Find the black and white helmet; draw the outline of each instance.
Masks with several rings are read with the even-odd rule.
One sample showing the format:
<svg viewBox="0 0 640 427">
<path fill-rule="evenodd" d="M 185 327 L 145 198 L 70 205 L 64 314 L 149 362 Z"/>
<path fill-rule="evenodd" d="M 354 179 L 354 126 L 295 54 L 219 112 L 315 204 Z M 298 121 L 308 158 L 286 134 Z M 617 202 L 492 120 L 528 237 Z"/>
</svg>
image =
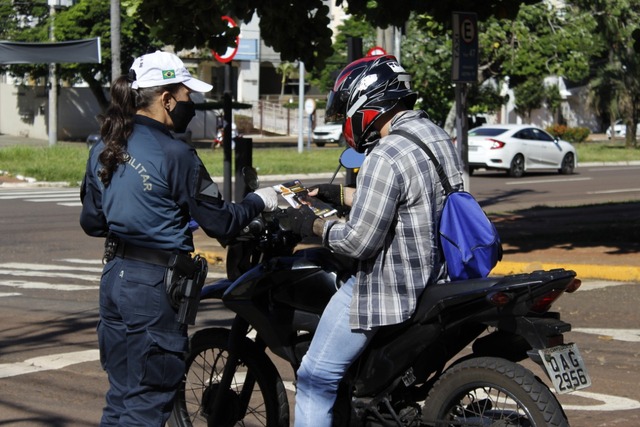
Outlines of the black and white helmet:
<svg viewBox="0 0 640 427">
<path fill-rule="evenodd" d="M 343 132 L 345 139 L 349 145 L 357 151 L 362 153 L 366 150 L 367 140 L 374 128 L 374 124 L 382 115 L 402 102 L 407 109 L 412 109 L 417 99 L 417 95 L 410 87 L 411 78 L 393 55 L 384 55 L 367 57 L 354 61 L 341 71 L 328 98 L 325 121 L 344 121 Z"/>
</svg>

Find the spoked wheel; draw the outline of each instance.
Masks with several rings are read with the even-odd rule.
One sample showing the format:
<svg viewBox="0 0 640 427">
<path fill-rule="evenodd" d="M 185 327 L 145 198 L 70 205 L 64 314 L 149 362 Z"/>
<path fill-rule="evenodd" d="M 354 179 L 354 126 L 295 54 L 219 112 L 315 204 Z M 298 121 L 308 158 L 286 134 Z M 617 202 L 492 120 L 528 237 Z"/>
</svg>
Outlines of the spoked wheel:
<svg viewBox="0 0 640 427">
<path fill-rule="evenodd" d="M 439 427 L 450 426 L 517 426 L 530 427 L 557 426 L 568 427 L 569 423 L 560 404 L 548 387 L 537 379 L 532 372 L 520 365 L 498 358 L 474 358 L 466 361 L 452 367 L 436 382 L 425 402 L 423 413 L 423 421 L 426 425 Z"/>
<path fill-rule="evenodd" d="M 238 366 L 229 389 L 221 391 L 220 384 L 224 367 L 228 360 L 228 346 L 229 330 L 221 328 L 212 328 L 199 331 L 190 338 L 190 351 L 186 358 L 186 374 L 175 399 L 170 424 L 175 427 L 183 427 L 215 425 L 217 427 L 246 426 L 289 427 L 289 407 L 284 385 L 274 365 L 264 352 L 251 339 L 245 338 L 241 347 Z M 224 393 L 221 412 L 214 420 L 213 407 L 215 399 L 220 393 Z"/>
</svg>

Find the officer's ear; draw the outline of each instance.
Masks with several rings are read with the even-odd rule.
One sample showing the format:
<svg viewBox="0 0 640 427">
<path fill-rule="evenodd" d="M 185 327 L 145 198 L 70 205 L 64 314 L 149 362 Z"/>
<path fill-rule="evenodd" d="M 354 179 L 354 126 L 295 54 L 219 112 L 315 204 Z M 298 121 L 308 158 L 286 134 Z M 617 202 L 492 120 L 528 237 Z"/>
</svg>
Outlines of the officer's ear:
<svg viewBox="0 0 640 427">
<path fill-rule="evenodd" d="M 172 93 L 168 91 L 164 91 L 160 96 L 162 106 L 165 110 L 170 111 L 171 98 L 172 99 L 174 98 L 173 97 Z"/>
</svg>

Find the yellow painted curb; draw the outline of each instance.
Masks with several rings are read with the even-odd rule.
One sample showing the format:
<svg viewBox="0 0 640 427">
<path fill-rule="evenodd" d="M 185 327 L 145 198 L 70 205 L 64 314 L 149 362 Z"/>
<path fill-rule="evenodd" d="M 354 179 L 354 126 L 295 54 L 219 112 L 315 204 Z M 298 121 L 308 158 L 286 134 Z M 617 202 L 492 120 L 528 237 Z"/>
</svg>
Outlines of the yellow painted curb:
<svg viewBox="0 0 640 427">
<path fill-rule="evenodd" d="M 532 262 L 528 263 L 524 262 L 499 262 L 496 267 L 492 270 L 491 275 L 503 275 L 527 273 L 537 270 L 549 270 L 558 268 L 562 268 L 575 271 L 579 279 L 590 279 L 626 282 L 636 282 L 640 283 L 640 267 L 585 264 L 564 264 Z M 194 251 L 205 258 L 211 265 L 215 264 L 224 263 L 226 258 L 226 250 L 222 249 L 219 251 Z"/>
<path fill-rule="evenodd" d="M 492 270 L 491 275 L 503 275 L 525 273 L 537 270 L 547 270 L 561 268 L 575 271 L 579 279 L 595 279 L 613 281 L 636 282 L 640 282 L 640 267 L 628 266 L 595 265 L 591 264 L 566 264 L 544 263 L 535 262 L 531 263 L 517 262 L 499 262 L 496 267 Z"/>
</svg>

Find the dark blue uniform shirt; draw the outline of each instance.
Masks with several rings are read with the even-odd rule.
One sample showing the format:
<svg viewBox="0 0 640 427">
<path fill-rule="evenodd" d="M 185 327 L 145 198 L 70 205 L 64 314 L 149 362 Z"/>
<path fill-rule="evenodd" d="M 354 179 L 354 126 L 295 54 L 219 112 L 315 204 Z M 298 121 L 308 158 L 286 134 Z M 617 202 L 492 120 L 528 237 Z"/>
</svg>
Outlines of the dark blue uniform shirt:
<svg viewBox="0 0 640 427">
<path fill-rule="evenodd" d="M 111 183 L 105 188 L 97 174 L 102 167 L 98 158 L 104 147 L 103 141 L 94 145 L 91 151 L 81 194 L 83 205 L 80 221 L 82 227 L 88 235 L 99 237 L 112 233 L 128 243 L 148 248 L 187 252 L 193 251 L 193 240 L 188 221 L 193 218 L 210 237 L 221 238 L 235 235 L 252 219 L 264 209 L 264 203 L 259 196 L 250 193 L 241 203 L 232 203 L 224 201 L 193 147 L 182 141 L 173 138 L 165 126 L 155 120 L 142 116 L 136 116 L 134 130 L 128 141 L 127 152 L 129 156 L 128 161 L 117 168 L 112 177 Z"/>
</svg>

